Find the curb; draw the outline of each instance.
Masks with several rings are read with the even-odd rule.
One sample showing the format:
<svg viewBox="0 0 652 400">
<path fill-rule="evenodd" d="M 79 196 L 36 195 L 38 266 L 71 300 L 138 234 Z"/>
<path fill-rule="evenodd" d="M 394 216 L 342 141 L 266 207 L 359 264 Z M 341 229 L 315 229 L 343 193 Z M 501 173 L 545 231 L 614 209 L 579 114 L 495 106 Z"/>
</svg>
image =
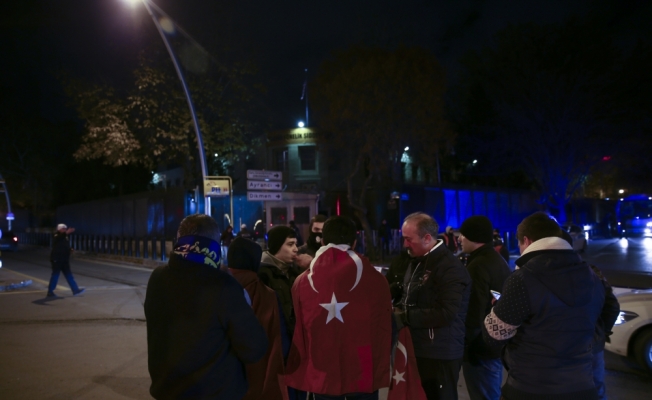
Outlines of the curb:
<svg viewBox="0 0 652 400">
<path fill-rule="evenodd" d="M 10 291 L 25 287 L 30 285 L 34 282 L 31 280 L 24 280 L 26 281 L 22 281 L 5 285 L 0 285 L 0 292 Z"/>
</svg>

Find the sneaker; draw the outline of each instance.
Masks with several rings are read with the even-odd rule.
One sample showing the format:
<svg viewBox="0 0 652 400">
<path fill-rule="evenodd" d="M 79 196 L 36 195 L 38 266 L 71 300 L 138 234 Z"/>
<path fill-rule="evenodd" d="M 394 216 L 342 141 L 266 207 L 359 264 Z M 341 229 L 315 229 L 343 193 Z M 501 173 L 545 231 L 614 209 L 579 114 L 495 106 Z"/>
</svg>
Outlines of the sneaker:
<svg viewBox="0 0 652 400">
<path fill-rule="evenodd" d="M 85 292 L 85 288 L 82 288 L 80 289 L 75 293 L 72 295 L 75 296 L 80 295 L 84 293 Z"/>
<path fill-rule="evenodd" d="M 52 292 L 48 292 L 46 296 L 47 297 L 57 297 L 57 295 Z"/>
</svg>

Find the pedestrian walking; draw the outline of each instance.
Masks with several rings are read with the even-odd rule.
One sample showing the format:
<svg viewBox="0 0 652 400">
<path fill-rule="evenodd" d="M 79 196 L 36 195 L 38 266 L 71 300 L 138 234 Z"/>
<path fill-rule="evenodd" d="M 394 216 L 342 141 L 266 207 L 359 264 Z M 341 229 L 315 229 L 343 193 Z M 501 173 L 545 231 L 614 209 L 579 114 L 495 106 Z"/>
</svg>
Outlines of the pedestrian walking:
<svg viewBox="0 0 652 400">
<path fill-rule="evenodd" d="M 57 297 L 54 291 L 57 285 L 60 273 L 63 273 L 74 296 L 80 295 L 85 292 L 85 288 L 79 288 L 74 278 L 70 268 L 70 257 L 72 250 L 70 246 L 68 236 L 76 230 L 72 227 L 67 227 L 64 223 L 57 224 L 57 232 L 54 234 L 50 259 L 52 271 L 48 287 L 47 297 Z"/>
</svg>

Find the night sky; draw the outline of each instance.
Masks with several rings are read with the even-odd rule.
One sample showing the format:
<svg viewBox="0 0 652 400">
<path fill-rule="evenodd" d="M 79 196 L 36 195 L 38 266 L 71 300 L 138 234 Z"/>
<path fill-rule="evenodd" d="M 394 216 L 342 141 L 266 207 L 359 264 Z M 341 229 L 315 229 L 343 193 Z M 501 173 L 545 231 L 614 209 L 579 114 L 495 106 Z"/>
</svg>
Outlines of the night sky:
<svg viewBox="0 0 652 400">
<path fill-rule="evenodd" d="M 558 22 L 573 15 L 584 16 L 614 2 L 582 0 L 513 1 L 503 0 L 418 1 L 362 0 L 321 2 L 288 0 L 280 1 L 246 0 L 241 1 L 157 0 L 157 4 L 218 60 L 228 66 L 241 61 L 253 62 L 259 68 L 258 81 L 268 89 L 263 99 L 273 111 L 275 128 L 292 127 L 305 113 L 300 99 L 305 67 L 313 77 L 319 65 L 332 50 L 359 43 L 377 45 L 402 43 L 419 45 L 432 49 L 447 70 L 450 81 L 455 82 L 460 56 L 471 49 L 478 49 L 490 42 L 493 34 L 508 24 L 532 21 L 542 23 Z M 74 0 L 42 1 L 28 0 L 14 5 L 2 22 L 3 33 L 12 37 L 2 44 L 4 55 L 2 85 L 12 97 L 11 101 L 54 120 L 70 119 L 75 114 L 64 107 L 65 100 L 53 74 L 64 69 L 91 80 L 119 83 L 130 78 L 138 52 L 151 40 L 161 40 L 156 35 L 154 25 L 141 3 L 134 7 L 123 0 Z M 644 1 L 619 1 L 616 11 L 637 9 Z M 614 12 L 615 23 L 626 23 Z"/>
</svg>

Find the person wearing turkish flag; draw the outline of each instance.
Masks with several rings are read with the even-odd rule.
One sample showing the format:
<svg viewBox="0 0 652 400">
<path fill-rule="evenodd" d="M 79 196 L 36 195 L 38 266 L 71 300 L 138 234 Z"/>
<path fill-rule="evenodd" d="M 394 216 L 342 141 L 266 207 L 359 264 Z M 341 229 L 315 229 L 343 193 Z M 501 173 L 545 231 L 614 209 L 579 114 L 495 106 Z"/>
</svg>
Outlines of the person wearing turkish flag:
<svg viewBox="0 0 652 400">
<path fill-rule="evenodd" d="M 297 389 L 313 393 L 315 400 L 347 399 L 352 400 L 378 400 L 378 389 L 390 386 L 390 353 L 392 342 L 392 307 L 389 287 L 386 280 L 370 263 L 367 258 L 352 251 L 356 240 L 356 226 L 348 217 L 336 216 L 328 219 L 324 224 L 323 237 L 325 245 L 318 250 L 308 270 L 297 278 L 291 290 L 296 318 L 296 325 L 286 369 L 286 384 Z"/>
</svg>

